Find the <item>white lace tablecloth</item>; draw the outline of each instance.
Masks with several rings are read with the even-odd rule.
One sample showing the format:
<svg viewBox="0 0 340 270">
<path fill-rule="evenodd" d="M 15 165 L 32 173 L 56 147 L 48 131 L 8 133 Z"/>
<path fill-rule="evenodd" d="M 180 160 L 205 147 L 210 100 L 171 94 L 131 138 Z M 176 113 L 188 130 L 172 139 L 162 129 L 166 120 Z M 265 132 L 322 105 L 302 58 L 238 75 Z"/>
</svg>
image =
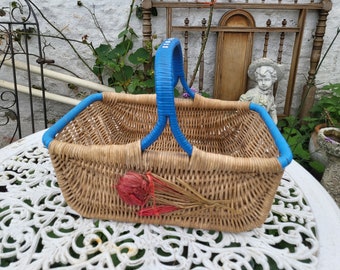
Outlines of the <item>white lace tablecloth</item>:
<svg viewBox="0 0 340 270">
<path fill-rule="evenodd" d="M 264 225 L 254 230 L 237 234 L 184 228 L 124 223 L 83 218 L 67 206 L 58 186 L 47 150 L 41 143 L 41 131 L 0 150 L 0 269 L 7 269 L 143 269 L 299 269 L 340 269 L 340 210 L 319 183 L 295 162 L 287 167 L 278 190 L 270 213 Z"/>
</svg>

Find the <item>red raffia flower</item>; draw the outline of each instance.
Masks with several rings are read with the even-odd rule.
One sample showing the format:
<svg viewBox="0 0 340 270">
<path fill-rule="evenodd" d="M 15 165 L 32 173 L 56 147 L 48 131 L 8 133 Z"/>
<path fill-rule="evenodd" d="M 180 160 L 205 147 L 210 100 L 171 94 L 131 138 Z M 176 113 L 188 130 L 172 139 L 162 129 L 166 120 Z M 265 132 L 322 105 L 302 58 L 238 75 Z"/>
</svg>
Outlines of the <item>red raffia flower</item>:
<svg viewBox="0 0 340 270">
<path fill-rule="evenodd" d="M 184 181 L 178 178 L 176 179 L 176 183 L 149 172 L 145 174 L 141 174 L 134 172 L 127 172 L 124 176 L 120 177 L 116 186 L 115 187 L 121 199 L 127 204 L 135 206 L 139 206 L 142 208 L 136 213 L 140 216 L 157 216 L 179 210 L 184 209 L 191 209 L 193 214 L 194 211 L 203 211 L 211 207 L 221 207 L 227 211 L 231 210 L 235 211 L 227 200 L 210 200 L 204 197 Z"/>
<path fill-rule="evenodd" d="M 179 209 L 178 207 L 171 205 L 157 205 L 155 191 L 166 192 L 170 192 L 174 191 L 165 183 L 156 178 L 150 173 L 146 173 L 145 175 L 129 171 L 124 176 L 120 177 L 116 186 L 117 191 L 121 199 L 126 203 L 130 205 L 139 206 L 143 208 L 137 212 L 139 216 L 156 216 L 174 211 Z M 145 205 L 152 199 L 152 206 L 146 208 Z"/>
<path fill-rule="evenodd" d="M 119 178 L 116 188 L 121 199 L 126 203 L 130 205 L 140 206 L 144 206 L 148 201 L 151 195 L 150 187 L 150 183 L 147 177 L 144 176 L 144 175 L 133 172 L 128 172 L 123 176 Z"/>
</svg>

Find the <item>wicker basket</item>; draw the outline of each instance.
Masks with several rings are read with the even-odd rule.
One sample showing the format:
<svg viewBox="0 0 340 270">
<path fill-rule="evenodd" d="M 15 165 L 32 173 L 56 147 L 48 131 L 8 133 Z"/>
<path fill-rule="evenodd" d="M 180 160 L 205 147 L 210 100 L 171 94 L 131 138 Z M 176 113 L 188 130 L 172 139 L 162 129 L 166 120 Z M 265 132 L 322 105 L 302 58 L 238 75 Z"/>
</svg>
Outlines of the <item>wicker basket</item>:
<svg viewBox="0 0 340 270">
<path fill-rule="evenodd" d="M 266 111 L 260 106 L 243 102 L 233 102 L 210 99 L 194 94 L 189 88 L 184 79 L 181 48 L 178 39 L 168 39 L 157 49 L 155 64 L 156 95 L 136 95 L 109 93 L 91 95 L 70 111 L 44 134 L 43 141 L 48 148 L 60 187 L 67 203 L 82 216 L 91 218 L 110 219 L 118 221 L 170 225 L 235 232 L 248 230 L 260 226 L 265 220 L 270 209 L 285 166 L 289 164 L 292 158 L 290 149 Z M 119 194 L 118 185 L 132 172 L 133 177 L 143 179 L 147 185 L 149 193 L 145 201 L 139 204 L 128 202 Z M 192 99 L 173 99 L 173 88 L 179 78 Z"/>
</svg>

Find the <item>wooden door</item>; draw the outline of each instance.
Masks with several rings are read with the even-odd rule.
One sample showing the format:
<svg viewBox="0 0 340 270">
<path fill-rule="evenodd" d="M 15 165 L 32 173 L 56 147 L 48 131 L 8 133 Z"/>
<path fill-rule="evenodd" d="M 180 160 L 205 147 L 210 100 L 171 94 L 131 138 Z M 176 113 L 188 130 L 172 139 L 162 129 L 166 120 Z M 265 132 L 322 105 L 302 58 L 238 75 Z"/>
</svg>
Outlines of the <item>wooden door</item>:
<svg viewBox="0 0 340 270">
<path fill-rule="evenodd" d="M 214 98 L 226 100 L 238 100 L 241 94 L 247 91 L 247 71 L 251 62 L 253 43 L 253 30 L 255 26 L 255 22 L 251 14 L 244 10 L 234 10 L 228 12 L 223 15 L 219 23 L 219 27 L 226 29 L 221 31 L 218 34 L 216 53 L 215 78 L 214 89 Z"/>
</svg>

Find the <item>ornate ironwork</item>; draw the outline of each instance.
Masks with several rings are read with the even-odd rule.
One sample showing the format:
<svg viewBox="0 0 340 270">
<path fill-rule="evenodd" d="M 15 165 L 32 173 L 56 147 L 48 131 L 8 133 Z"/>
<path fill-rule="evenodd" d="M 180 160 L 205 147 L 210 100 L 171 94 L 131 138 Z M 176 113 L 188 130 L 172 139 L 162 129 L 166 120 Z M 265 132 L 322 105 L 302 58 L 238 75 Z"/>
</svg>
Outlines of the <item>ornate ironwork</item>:
<svg viewBox="0 0 340 270">
<path fill-rule="evenodd" d="M 285 172 L 275 197 L 274 203 L 266 221 L 262 226 L 251 231 L 236 234 L 224 232 L 191 229 L 172 226 L 162 226 L 121 223 L 113 221 L 94 220 L 81 217 L 66 204 L 58 185 L 47 149 L 41 146 L 30 144 L 25 151 L 14 155 L 0 164 L 0 178 L 5 191 L 0 194 L 0 243 L 1 269 L 49 269 L 55 267 L 59 269 L 186 269 L 304 269 L 316 269 L 318 262 L 319 241 L 317 237 L 317 228 L 313 212 L 300 187 L 295 183 L 291 174 Z"/>
<path fill-rule="evenodd" d="M 15 107 L 16 103 L 16 97 L 14 93 L 10 91 L 4 91 L 0 93 L 0 127 L 6 126 L 11 120 L 15 120 L 14 121 L 18 119 L 18 116 L 14 107 Z M 13 136 L 10 138 L 10 142 L 14 140 L 13 139 L 18 129 L 18 122 L 17 122 Z"/>
<path fill-rule="evenodd" d="M 23 135 L 35 132 L 36 127 L 34 115 L 34 101 L 32 92 L 33 86 L 30 65 L 33 59 L 42 59 L 42 51 L 39 24 L 30 1 L 26 0 L 22 1 L 11 1 L 8 7 L 1 7 L 0 12 L 0 69 L 2 70 L 0 78 L 0 127 L 7 125 L 8 129 L 13 129 L 13 134 L 8 142 L 12 142 L 15 138 L 21 138 Z M 44 115 L 44 127 L 47 128 L 47 122 L 44 80 L 42 64 L 37 61 L 41 68 L 40 83 L 42 91 L 42 99 Z M 27 92 L 29 102 L 25 106 L 25 110 L 19 106 L 19 91 Z M 24 75 L 19 75 L 16 67 L 17 57 L 25 65 L 27 70 Z M 21 116 L 29 115 L 30 124 L 31 128 L 25 127 L 23 131 L 23 122 Z M 21 82 L 23 77 L 25 81 L 23 86 L 19 84 L 19 77 Z M 31 131 L 26 130 L 31 129 Z"/>
</svg>

